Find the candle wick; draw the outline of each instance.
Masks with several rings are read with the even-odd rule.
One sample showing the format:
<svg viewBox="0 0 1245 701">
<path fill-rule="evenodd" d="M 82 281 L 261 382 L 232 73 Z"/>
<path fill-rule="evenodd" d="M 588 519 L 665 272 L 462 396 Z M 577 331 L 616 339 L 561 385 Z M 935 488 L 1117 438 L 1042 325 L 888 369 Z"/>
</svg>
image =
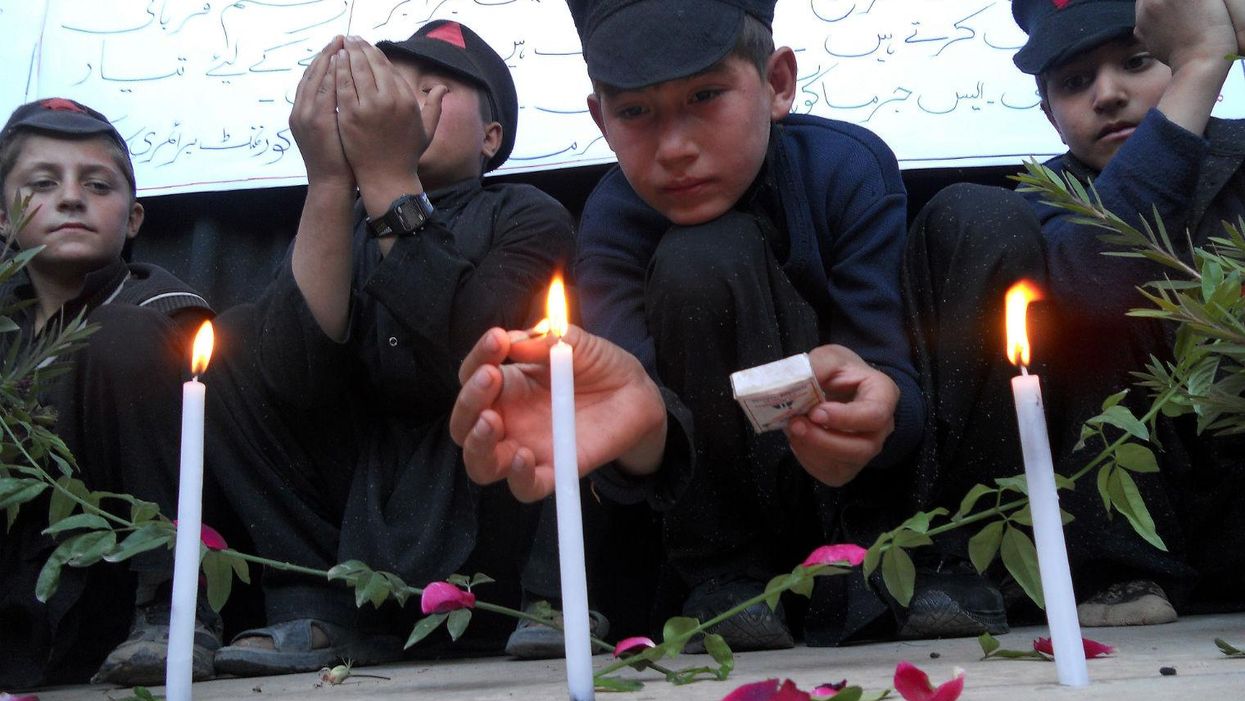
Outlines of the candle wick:
<svg viewBox="0 0 1245 701">
<path fill-rule="evenodd" d="M 1026 365 L 1022 364 L 1019 365 L 1020 369 L 1023 376 L 1028 376 L 1029 374 L 1028 370 Z"/>
<path fill-rule="evenodd" d="M 194 374 L 193 376 L 192 374 L 192 382 L 198 382 L 198 378 L 199 376 L 198 374 Z"/>
</svg>

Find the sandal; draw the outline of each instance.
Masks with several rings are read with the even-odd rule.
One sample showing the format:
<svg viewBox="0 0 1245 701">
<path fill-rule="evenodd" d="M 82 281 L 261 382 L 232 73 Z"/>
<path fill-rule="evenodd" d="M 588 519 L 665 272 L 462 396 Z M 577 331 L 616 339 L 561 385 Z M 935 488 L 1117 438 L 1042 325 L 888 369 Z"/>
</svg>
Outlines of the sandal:
<svg viewBox="0 0 1245 701">
<path fill-rule="evenodd" d="M 304 618 L 274 624 L 241 632 L 232 639 L 231 644 L 217 651 L 215 660 L 216 672 L 239 676 L 263 676 L 312 671 L 349 661 L 356 666 L 374 665 L 399 659 L 402 654 L 402 642 L 393 636 L 379 635 L 362 635 L 353 629 L 318 619 Z M 256 637 L 269 638 L 273 644 L 272 648 L 235 645 L 239 640 Z M 320 630 L 329 642 L 326 647 L 313 647 L 314 628 Z"/>
</svg>

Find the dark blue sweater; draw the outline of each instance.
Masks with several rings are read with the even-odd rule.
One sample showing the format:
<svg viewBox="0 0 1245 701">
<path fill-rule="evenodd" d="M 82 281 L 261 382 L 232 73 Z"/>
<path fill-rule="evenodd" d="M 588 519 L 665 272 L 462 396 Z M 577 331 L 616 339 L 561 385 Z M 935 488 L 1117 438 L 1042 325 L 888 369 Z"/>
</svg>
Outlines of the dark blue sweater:
<svg viewBox="0 0 1245 701">
<path fill-rule="evenodd" d="M 895 417 L 896 429 L 871 467 L 891 466 L 907 458 L 920 438 L 925 408 L 918 387 L 903 320 L 898 279 L 906 233 L 906 194 L 893 153 L 875 134 L 854 125 L 811 116 L 791 115 L 773 128 L 765 167 L 780 211 L 767 212 L 787 238 L 786 252 L 775 252 L 793 284 L 818 313 L 823 342 L 845 345 L 894 380 L 902 393 Z M 617 166 L 604 177 L 587 201 L 581 222 L 576 277 L 585 327 L 636 354 L 651 372 L 655 361 L 654 345 L 644 320 L 645 273 L 658 241 L 672 224 L 637 196 Z"/>
</svg>

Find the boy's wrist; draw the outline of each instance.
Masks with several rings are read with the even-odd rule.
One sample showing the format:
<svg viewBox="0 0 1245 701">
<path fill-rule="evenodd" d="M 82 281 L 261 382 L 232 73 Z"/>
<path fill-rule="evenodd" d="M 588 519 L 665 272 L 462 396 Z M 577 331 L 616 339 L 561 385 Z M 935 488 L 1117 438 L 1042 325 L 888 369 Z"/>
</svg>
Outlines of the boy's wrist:
<svg viewBox="0 0 1245 701">
<path fill-rule="evenodd" d="M 403 177 L 387 177 L 378 175 L 365 178 L 361 176 L 358 185 L 360 196 L 368 217 L 374 219 L 383 216 L 395 200 L 404 195 L 419 195 L 425 192 L 423 185 L 417 175 L 409 174 Z"/>
</svg>

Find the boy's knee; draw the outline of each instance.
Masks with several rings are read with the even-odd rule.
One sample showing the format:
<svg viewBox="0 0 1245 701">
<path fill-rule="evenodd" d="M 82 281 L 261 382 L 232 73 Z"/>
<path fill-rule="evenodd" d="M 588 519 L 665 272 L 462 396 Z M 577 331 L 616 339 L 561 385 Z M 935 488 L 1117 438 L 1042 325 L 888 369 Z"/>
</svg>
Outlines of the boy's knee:
<svg viewBox="0 0 1245 701">
<path fill-rule="evenodd" d="M 968 183 L 957 183 L 942 189 L 922 208 L 912 229 L 909 246 L 932 256 L 966 254 L 979 259 L 983 257 L 1041 256 L 1041 231 L 1040 224 L 1030 204 L 1016 192 L 1005 188 Z"/>
<path fill-rule="evenodd" d="M 673 226 L 664 234 L 653 256 L 648 277 L 649 293 L 658 292 L 666 303 L 681 302 L 722 306 L 740 281 L 765 274 L 768 244 L 754 217 L 737 212 L 731 212 L 708 223 L 689 227 Z"/>
</svg>

